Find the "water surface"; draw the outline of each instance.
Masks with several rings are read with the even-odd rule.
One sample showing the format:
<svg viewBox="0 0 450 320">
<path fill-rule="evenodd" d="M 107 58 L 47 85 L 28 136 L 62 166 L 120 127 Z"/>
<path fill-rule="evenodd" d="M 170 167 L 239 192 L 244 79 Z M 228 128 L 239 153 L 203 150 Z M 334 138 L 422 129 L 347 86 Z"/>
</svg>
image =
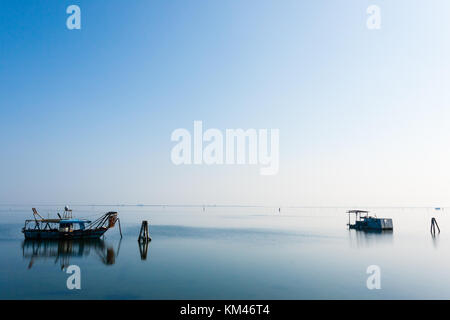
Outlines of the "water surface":
<svg viewBox="0 0 450 320">
<path fill-rule="evenodd" d="M 0 206 L 0 299 L 420 299 L 450 299 L 450 220 L 443 210 L 412 208 L 372 209 L 373 213 L 380 217 L 391 217 L 394 221 L 394 231 L 387 233 L 368 233 L 347 229 L 348 218 L 344 208 L 329 209 L 309 208 L 270 208 L 222 207 L 170 207 L 84 206 L 72 207 L 75 216 L 92 218 L 111 210 L 119 212 L 123 234 L 121 240 L 118 228 L 109 230 L 103 240 L 84 242 L 25 242 L 21 230 L 24 220 L 33 217 L 29 206 Z M 81 269 L 81 290 L 69 290 L 65 284 L 69 275 L 63 271 L 70 265 L 78 265 Z M 366 285 L 367 275 L 366 270 L 369 265 L 378 265 L 381 270 L 381 290 L 369 290 Z M 147 248 L 137 243 L 141 220 L 149 220 L 152 239 Z M 436 237 L 432 237 L 429 230 L 431 217 L 436 217 L 442 232 Z M 44 206 L 37 208 L 43 216 L 55 216 L 60 207 Z"/>
</svg>

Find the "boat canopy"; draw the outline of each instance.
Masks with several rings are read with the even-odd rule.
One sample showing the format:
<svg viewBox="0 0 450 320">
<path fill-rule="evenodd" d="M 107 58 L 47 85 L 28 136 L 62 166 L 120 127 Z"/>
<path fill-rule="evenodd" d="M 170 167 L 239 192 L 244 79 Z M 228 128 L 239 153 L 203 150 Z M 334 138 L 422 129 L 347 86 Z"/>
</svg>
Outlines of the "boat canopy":
<svg viewBox="0 0 450 320">
<path fill-rule="evenodd" d="M 90 220 L 76 219 L 27 219 L 26 222 L 30 222 L 49 223 L 56 223 L 63 224 L 74 223 L 78 224 L 85 223 L 91 223 L 91 221 Z"/>
<path fill-rule="evenodd" d="M 359 210 L 350 210 L 346 212 L 350 214 L 353 213 L 358 214 L 365 213 L 369 213 L 369 211 Z"/>
<path fill-rule="evenodd" d="M 82 224 L 87 223 L 88 223 L 92 222 L 90 220 L 76 219 L 63 219 L 59 221 L 60 224 L 75 223 L 79 224 L 84 223 Z"/>
<path fill-rule="evenodd" d="M 349 216 L 349 224 L 350 222 L 350 216 L 351 214 L 355 214 L 356 220 L 361 219 L 368 218 L 369 216 L 369 211 L 363 210 L 349 210 L 347 212 Z"/>
</svg>

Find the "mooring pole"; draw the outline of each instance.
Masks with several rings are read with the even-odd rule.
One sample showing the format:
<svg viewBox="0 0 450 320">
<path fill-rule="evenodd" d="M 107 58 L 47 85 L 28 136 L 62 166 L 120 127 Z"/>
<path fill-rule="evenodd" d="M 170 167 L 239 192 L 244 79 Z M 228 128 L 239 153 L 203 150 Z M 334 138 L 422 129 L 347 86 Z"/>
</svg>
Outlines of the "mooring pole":
<svg viewBox="0 0 450 320">
<path fill-rule="evenodd" d="M 149 235 L 148 226 L 148 221 L 142 221 L 140 232 L 138 240 L 140 242 L 147 242 L 151 241 L 151 239 Z"/>
<path fill-rule="evenodd" d="M 436 227 L 438 228 L 438 232 L 440 233 L 440 229 L 435 218 L 433 217 L 431 220 L 431 226 L 430 230 L 431 234 L 435 235 Z"/>
<path fill-rule="evenodd" d="M 122 239 L 122 235 L 121 226 L 120 219 L 118 217 L 117 221 L 118 220 L 120 235 Z"/>
</svg>

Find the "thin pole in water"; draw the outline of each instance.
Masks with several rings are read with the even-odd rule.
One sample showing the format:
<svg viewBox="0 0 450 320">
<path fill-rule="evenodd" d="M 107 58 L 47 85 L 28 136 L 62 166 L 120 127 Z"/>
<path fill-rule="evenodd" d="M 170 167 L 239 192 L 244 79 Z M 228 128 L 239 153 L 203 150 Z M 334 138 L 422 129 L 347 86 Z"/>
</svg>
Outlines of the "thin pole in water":
<svg viewBox="0 0 450 320">
<path fill-rule="evenodd" d="M 120 219 L 118 217 L 117 221 L 118 219 L 119 229 L 119 230 L 121 238 L 122 238 L 122 234 L 121 227 Z"/>
<path fill-rule="evenodd" d="M 433 217 L 432 216 L 431 222 L 431 226 L 430 231 L 432 235 L 435 235 L 436 231 L 436 226 L 438 229 L 438 233 L 440 233 L 440 229 L 435 218 Z"/>
</svg>

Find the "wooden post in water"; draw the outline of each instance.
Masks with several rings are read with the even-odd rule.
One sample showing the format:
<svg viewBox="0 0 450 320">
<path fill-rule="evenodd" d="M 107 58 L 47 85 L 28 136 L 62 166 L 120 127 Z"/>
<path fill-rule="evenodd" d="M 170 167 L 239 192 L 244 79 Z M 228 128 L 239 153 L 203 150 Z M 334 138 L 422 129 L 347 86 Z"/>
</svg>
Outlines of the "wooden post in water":
<svg viewBox="0 0 450 320">
<path fill-rule="evenodd" d="M 143 242 L 145 243 L 151 241 L 151 239 L 149 235 L 148 228 L 148 221 L 142 221 L 140 232 L 138 240 L 139 242 Z"/>
<path fill-rule="evenodd" d="M 431 220 L 431 226 L 430 231 L 433 236 L 435 235 L 436 227 L 438 228 L 438 232 L 440 233 L 440 229 L 435 218 L 433 217 Z"/>
</svg>

